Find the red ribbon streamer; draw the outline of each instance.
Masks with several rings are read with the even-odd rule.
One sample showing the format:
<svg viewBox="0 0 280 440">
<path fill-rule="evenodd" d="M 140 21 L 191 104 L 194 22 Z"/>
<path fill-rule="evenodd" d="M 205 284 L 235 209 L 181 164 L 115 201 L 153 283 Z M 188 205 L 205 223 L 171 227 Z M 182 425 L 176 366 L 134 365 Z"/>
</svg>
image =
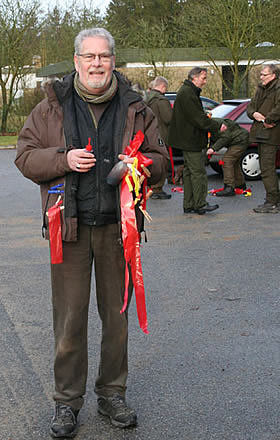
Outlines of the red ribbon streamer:
<svg viewBox="0 0 280 440">
<path fill-rule="evenodd" d="M 148 333 L 148 327 L 144 285 L 140 251 L 140 235 L 137 228 L 137 224 L 135 212 L 135 205 L 133 197 L 133 192 L 130 192 L 125 175 L 122 180 L 120 197 L 121 207 L 122 237 L 124 252 L 124 257 L 126 262 L 125 281 L 124 303 L 120 313 L 122 313 L 126 310 L 128 302 L 128 296 L 129 274 L 128 266 L 130 264 L 132 280 L 134 288 L 136 300 L 137 313 L 140 327 L 144 333 Z M 152 164 L 152 159 L 147 158 L 139 151 L 138 151 L 144 139 L 144 134 L 139 130 L 133 139 L 123 152 L 131 157 L 137 157 L 138 161 L 138 171 L 143 175 L 143 170 L 142 166 L 146 167 Z M 145 178 L 142 187 L 143 203 L 142 208 L 146 209 L 146 201 L 147 179 Z"/>
<path fill-rule="evenodd" d="M 124 304 L 121 313 L 125 311 L 127 307 L 128 295 L 128 287 L 129 277 L 128 264 L 130 264 L 131 270 L 131 274 L 135 292 L 137 311 L 140 327 L 144 333 L 148 333 L 148 326 L 146 308 L 144 285 L 140 251 L 140 245 L 139 234 L 137 227 L 134 205 L 133 195 L 129 190 L 128 186 L 124 178 L 121 187 L 121 198 L 122 220 L 122 234 L 124 251 L 124 255 L 126 263 Z"/>
<path fill-rule="evenodd" d="M 139 130 L 134 137 L 130 142 L 131 143 L 127 146 L 126 147 L 124 151 L 124 154 L 131 156 L 129 157 L 134 157 L 138 151 L 144 140 L 144 135 L 142 131 L 140 130 Z"/>
<path fill-rule="evenodd" d="M 174 179 L 175 175 L 174 165 L 173 152 L 172 147 L 169 146 L 168 148 L 169 152 L 170 160 L 171 164 L 172 176 L 172 183 L 175 184 L 175 177 Z"/>
<path fill-rule="evenodd" d="M 62 244 L 61 223 L 61 218 L 60 214 L 61 210 L 60 205 L 62 204 L 62 200 L 61 200 L 53 206 L 48 210 L 49 228 L 50 244 L 51 264 L 59 264 L 63 262 Z"/>
</svg>

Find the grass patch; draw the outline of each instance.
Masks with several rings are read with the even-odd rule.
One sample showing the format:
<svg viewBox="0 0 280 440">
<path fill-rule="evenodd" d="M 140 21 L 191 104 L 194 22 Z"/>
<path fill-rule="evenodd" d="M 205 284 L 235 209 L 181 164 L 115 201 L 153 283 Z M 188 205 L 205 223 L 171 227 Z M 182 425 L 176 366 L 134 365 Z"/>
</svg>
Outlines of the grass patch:
<svg viewBox="0 0 280 440">
<path fill-rule="evenodd" d="M 0 136 L 0 146 L 3 146 L 16 145 L 18 137 L 19 136 Z"/>
</svg>

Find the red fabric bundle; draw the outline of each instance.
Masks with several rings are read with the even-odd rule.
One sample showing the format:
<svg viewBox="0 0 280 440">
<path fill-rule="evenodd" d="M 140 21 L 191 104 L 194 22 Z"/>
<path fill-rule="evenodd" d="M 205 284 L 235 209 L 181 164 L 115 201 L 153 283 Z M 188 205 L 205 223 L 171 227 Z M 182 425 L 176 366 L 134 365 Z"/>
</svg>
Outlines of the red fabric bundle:
<svg viewBox="0 0 280 440">
<path fill-rule="evenodd" d="M 50 244 L 51 260 L 51 264 L 59 264 L 63 262 L 62 242 L 61 227 L 61 210 L 60 206 L 62 205 L 62 200 L 61 200 L 53 206 L 48 210 L 49 228 Z"/>
</svg>

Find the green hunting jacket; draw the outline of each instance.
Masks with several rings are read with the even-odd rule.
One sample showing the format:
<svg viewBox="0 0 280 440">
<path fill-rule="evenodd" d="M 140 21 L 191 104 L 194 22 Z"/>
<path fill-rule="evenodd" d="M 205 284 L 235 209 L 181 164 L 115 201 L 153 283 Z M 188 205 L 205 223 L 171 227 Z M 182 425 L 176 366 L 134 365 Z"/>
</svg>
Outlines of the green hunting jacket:
<svg viewBox="0 0 280 440">
<path fill-rule="evenodd" d="M 250 133 L 250 141 L 252 142 L 263 143 L 273 145 L 280 145 L 280 79 L 275 79 L 265 86 L 260 84 L 257 88 L 256 93 L 248 105 L 247 110 L 248 116 L 254 121 Z M 265 117 L 265 122 L 269 124 L 275 124 L 275 127 L 271 128 L 265 128 L 262 122 L 255 121 L 252 115 L 256 112 L 261 112 Z"/>
<path fill-rule="evenodd" d="M 160 135 L 165 144 L 168 145 L 168 132 L 172 116 L 172 108 L 169 101 L 167 97 L 158 90 L 153 89 L 147 93 L 145 100 L 146 104 L 150 107 L 157 118 Z"/>
<path fill-rule="evenodd" d="M 242 147 L 246 150 L 248 146 L 249 138 L 249 132 L 244 128 L 239 125 L 233 121 L 229 119 L 213 118 L 213 120 L 217 121 L 221 126 L 223 122 L 227 126 L 227 130 L 223 132 L 218 132 L 211 137 L 211 147 L 214 151 L 218 151 L 224 147 L 229 148 L 233 146 L 237 146 Z"/>
<path fill-rule="evenodd" d="M 217 122 L 208 117 L 204 111 L 200 98 L 201 89 L 197 87 L 189 80 L 185 80 L 178 93 L 174 105 L 168 140 L 172 147 L 191 152 L 199 152 L 207 146 L 208 138 L 208 132 L 213 133 L 219 129 Z"/>
</svg>

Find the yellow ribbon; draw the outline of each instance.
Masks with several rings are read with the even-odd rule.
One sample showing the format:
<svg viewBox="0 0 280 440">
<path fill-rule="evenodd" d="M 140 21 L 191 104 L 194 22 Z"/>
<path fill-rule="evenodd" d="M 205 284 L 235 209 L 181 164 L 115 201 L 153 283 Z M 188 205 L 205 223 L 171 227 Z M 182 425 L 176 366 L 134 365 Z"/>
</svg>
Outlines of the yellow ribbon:
<svg viewBox="0 0 280 440">
<path fill-rule="evenodd" d="M 129 176 L 127 175 L 125 179 L 131 193 L 134 189 L 135 194 L 135 198 L 134 203 L 137 204 L 137 203 L 140 199 L 139 195 L 141 186 L 140 178 L 137 172 L 138 164 L 138 160 L 136 157 L 131 165 L 131 175 Z M 132 178 L 133 184 L 131 182 L 130 177 Z"/>
</svg>

